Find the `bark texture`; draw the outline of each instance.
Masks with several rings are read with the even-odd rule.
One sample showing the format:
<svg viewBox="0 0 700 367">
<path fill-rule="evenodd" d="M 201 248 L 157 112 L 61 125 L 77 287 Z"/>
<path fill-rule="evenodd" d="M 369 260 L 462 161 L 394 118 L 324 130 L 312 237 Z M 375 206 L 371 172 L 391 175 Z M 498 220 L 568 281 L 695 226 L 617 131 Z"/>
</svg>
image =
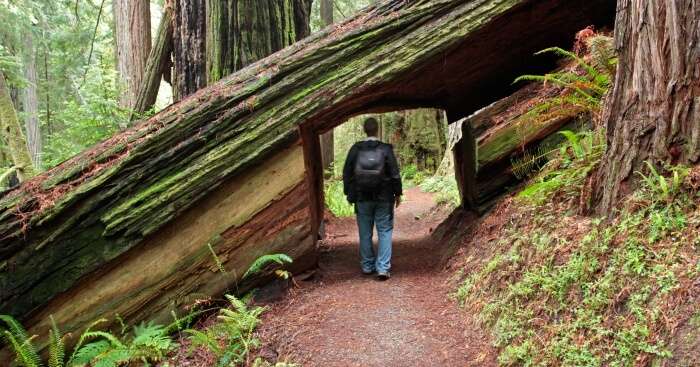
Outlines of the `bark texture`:
<svg viewBox="0 0 700 367">
<path fill-rule="evenodd" d="M 267 1 L 231 0 L 207 0 L 206 4 L 207 8 L 207 40 L 206 45 L 207 59 L 207 79 L 209 84 L 214 83 L 224 77 L 309 35 L 308 26 L 311 0 L 271 0 Z"/>
<path fill-rule="evenodd" d="M 594 195 L 601 213 L 610 214 L 619 199 L 631 190 L 635 172 L 642 169 L 644 161 L 676 163 L 697 162 L 700 157 L 700 3 L 693 0 L 663 1 L 619 0 L 615 32 L 615 39 L 619 62 L 615 86 L 606 106 L 605 116 L 608 132 L 608 148 L 601 165 Z"/>
<path fill-rule="evenodd" d="M 242 271 L 257 256 L 274 251 L 289 251 L 298 262 L 314 251 L 316 224 L 310 214 L 316 204 L 310 199 L 299 132 L 324 132 L 357 114 L 424 106 L 446 109 L 453 117 L 464 111 L 474 111 L 485 102 L 512 92 L 512 80 L 536 63 L 527 58 L 536 51 L 552 45 L 568 46 L 571 35 L 590 23 L 605 25 L 615 12 L 609 1 L 445 0 L 389 1 L 296 43 L 229 76 L 119 134 L 0 197 L 0 313 L 10 313 L 28 322 L 31 334 L 44 329 L 50 313 L 66 332 L 75 332 L 95 318 L 117 312 L 130 323 L 181 308 L 190 297 L 219 294 L 237 282 Z M 216 269 L 207 245 L 226 257 L 236 271 L 223 278 L 209 269 Z M 472 152 L 463 159 L 476 160 Z"/>
<path fill-rule="evenodd" d="M 114 16 L 117 59 L 117 68 L 123 88 L 120 103 L 123 108 L 132 109 L 135 105 L 139 90 L 144 80 L 147 60 L 150 52 L 151 46 L 150 2 L 146 0 L 115 0 L 112 4 Z"/>
<path fill-rule="evenodd" d="M 206 23 L 205 0 L 175 0 L 174 5 L 173 56 L 173 73 L 172 77 L 173 99 L 177 102 L 207 85 L 205 48 L 206 40 Z"/>
<path fill-rule="evenodd" d="M 139 86 L 138 93 L 135 104 L 133 109 L 132 120 L 139 115 L 152 108 L 156 101 L 160 85 L 164 75 L 168 75 L 172 63 L 171 58 L 173 47 L 173 5 L 171 0 L 165 2 L 163 13 L 153 45 L 147 61 L 143 83 Z"/>
<path fill-rule="evenodd" d="M 175 38 L 174 59 L 176 100 L 182 99 L 203 87 L 216 81 L 309 35 L 309 19 L 311 0 L 275 0 L 263 1 L 241 0 L 178 0 L 175 7 Z"/>
<path fill-rule="evenodd" d="M 14 107 L 12 99 L 3 73 L 0 70 L 0 133 L 7 146 L 12 162 L 16 169 L 18 180 L 23 181 L 35 176 L 36 172 L 28 146 Z"/>
</svg>

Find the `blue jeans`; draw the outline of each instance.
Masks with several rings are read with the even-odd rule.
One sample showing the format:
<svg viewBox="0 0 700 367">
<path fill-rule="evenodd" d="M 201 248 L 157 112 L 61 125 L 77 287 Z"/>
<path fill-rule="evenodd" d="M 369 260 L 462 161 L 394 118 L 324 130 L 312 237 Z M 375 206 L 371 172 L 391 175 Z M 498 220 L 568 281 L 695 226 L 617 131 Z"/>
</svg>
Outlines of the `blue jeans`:
<svg viewBox="0 0 700 367">
<path fill-rule="evenodd" d="M 368 273 L 376 270 L 380 273 L 389 271 L 391 266 L 392 242 L 392 237 L 394 213 L 393 203 L 389 202 L 367 201 L 355 203 L 355 211 L 357 216 L 360 244 L 361 267 L 363 271 Z M 378 250 L 376 255 L 372 244 L 373 230 L 376 224 L 378 239 Z"/>
</svg>

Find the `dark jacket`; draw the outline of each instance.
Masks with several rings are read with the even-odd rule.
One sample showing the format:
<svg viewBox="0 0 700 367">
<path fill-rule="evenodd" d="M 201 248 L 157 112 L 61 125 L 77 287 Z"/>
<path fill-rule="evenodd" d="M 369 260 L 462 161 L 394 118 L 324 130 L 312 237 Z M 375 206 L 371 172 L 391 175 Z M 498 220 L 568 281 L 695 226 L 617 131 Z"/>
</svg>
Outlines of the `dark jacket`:
<svg viewBox="0 0 700 367">
<path fill-rule="evenodd" d="M 381 142 L 377 140 L 365 140 L 354 144 L 348 153 L 343 170 L 343 174 L 344 192 L 349 202 L 354 203 L 360 201 L 374 201 L 393 202 L 395 198 L 402 195 L 402 186 L 400 173 L 398 163 L 393 151 L 392 145 Z M 387 160 L 385 166 L 385 183 L 377 193 L 368 193 L 358 192 L 354 183 L 354 177 L 355 165 L 358 153 L 361 148 L 375 148 L 378 146 L 385 151 L 385 155 Z"/>
</svg>

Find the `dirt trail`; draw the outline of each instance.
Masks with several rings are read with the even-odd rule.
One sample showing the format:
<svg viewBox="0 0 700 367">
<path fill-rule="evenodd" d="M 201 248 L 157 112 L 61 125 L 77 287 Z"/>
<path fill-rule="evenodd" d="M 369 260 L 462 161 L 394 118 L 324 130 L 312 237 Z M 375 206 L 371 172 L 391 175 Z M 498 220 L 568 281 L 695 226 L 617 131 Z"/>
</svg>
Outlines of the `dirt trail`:
<svg viewBox="0 0 700 367">
<path fill-rule="evenodd" d="M 445 283 L 450 274 L 441 271 L 438 262 L 441 253 L 435 243 L 431 243 L 429 233 L 445 217 L 436 213 L 432 195 L 413 189 L 406 191 L 405 201 L 396 213 L 392 278 L 384 283 L 360 273 L 356 226 L 353 218 L 334 219 L 327 225 L 328 239 L 324 241 L 318 270 L 312 281 L 303 282 L 288 295 L 273 305 L 265 317 L 260 333 L 264 344 L 263 355 L 278 355 L 280 360 L 289 360 L 307 367 L 352 366 L 495 366 L 495 354 L 480 330 L 465 321 L 469 319 L 447 296 L 449 290 Z"/>
</svg>

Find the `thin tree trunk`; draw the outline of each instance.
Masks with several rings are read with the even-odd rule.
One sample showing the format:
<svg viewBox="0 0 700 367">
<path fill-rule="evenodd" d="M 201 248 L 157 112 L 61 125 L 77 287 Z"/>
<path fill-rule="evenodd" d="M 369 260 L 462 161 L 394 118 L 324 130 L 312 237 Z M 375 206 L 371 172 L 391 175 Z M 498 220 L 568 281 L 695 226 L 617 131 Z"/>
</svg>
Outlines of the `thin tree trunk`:
<svg viewBox="0 0 700 367">
<path fill-rule="evenodd" d="M 42 138 L 38 113 L 38 96 L 37 89 L 38 79 L 36 65 L 36 55 L 31 32 L 25 38 L 25 48 L 27 53 L 25 63 L 25 77 L 27 81 L 27 85 L 24 91 L 22 103 L 25 115 L 25 126 L 27 137 L 27 143 L 33 163 L 36 168 L 41 166 Z"/>
<path fill-rule="evenodd" d="M 36 173 L 26 141 L 7 87 L 4 75 L 1 71 L 0 74 L 0 131 L 7 146 L 14 165 L 17 169 L 19 181 L 24 181 L 29 178 L 33 177 Z"/>
<path fill-rule="evenodd" d="M 334 160 L 334 136 L 332 128 L 331 130 L 320 136 L 321 156 L 323 168 L 325 172 L 329 172 L 328 170 L 331 166 Z M 321 0 L 320 7 L 321 19 L 324 27 L 328 27 L 334 23 L 333 11 L 334 1 L 332 0 Z"/>
<path fill-rule="evenodd" d="M 132 109 L 135 105 L 139 89 L 143 82 L 147 61 L 151 47 L 150 3 L 146 0 L 115 0 L 112 5 L 114 14 L 117 61 L 117 68 L 123 89 L 120 99 L 120 105 L 125 108 Z"/>
<path fill-rule="evenodd" d="M 593 197 L 601 213 L 610 214 L 619 199 L 631 191 L 635 180 L 634 173 L 642 169 L 645 161 L 676 163 L 697 162 L 700 156 L 700 3 L 693 0 L 661 1 L 631 0 L 618 0 L 618 11 L 615 30 L 616 47 L 619 54 L 619 65 L 614 89 L 608 101 L 604 115 L 608 131 L 608 148 L 599 171 Z"/>
<path fill-rule="evenodd" d="M 167 0 L 163 9 L 163 13 L 156 37 L 147 62 L 144 78 L 144 82 L 140 85 L 131 119 L 135 119 L 139 115 L 152 108 L 156 101 L 161 81 L 166 72 L 171 66 L 171 61 L 170 57 L 173 49 L 173 7 L 172 0 Z"/>
</svg>

